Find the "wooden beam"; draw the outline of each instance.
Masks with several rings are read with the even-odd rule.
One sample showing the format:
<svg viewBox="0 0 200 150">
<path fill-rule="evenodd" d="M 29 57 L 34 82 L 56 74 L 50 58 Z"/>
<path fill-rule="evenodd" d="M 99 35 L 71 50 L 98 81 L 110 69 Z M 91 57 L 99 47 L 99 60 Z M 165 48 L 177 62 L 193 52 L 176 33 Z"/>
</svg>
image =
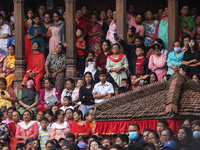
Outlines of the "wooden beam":
<svg viewBox="0 0 200 150">
<path fill-rule="evenodd" d="M 173 44 L 175 40 L 178 40 L 178 0 L 168 0 L 168 19 L 169 17 L 168 22 L 168 50 L 169 52 L 173 51 L 174 47 L 173 49 Z"/>
</svg>

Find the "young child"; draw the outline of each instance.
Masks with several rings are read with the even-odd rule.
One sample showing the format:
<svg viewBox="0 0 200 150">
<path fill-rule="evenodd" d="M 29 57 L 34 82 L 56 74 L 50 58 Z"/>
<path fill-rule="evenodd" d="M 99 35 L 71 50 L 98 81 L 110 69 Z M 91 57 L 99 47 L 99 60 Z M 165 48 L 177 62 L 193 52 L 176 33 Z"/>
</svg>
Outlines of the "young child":
<svg viewBox="0 0 200 150">
<path fill-rule="evenodd" d="M 74 107 L 69 105 L 71 105 L 71 96 L 66 96 L 63 98 L 63 102 L 62 105 L 63 105 L 60 109 L 64 111 L 65 113 L 65 110 L 69 108 L 74 109 Z"/>
<path fill-rule="evenodd" d="M 133 64 L 136 65 L 132 68 L 136 68 L 132 70 L 136 72 L 132 72 L 132 74 L 138 74 L 139 77 L 148 74 L 149 70 L 148 72 L 148 61 L 149 63 L 148 57 L 147 59 L 144 55 L 143 57 L 144 51 L 144 47 L 140 46 L 139 45 L 136 49 L 136 53 L 137 59 L 135 63 Z"/>
<path fill-rule="evenodd" d="M 45 146 L 46 142 L 50 139 L 50 132 L 51 131 L 47 130 L 48 123 L 49 125 L 49 120 L 45 117 L 46 118 L 42 118 L 41 121 L 41 126 L 42 128 L 39 132 L 38 138 L 40 141 L 40 145 L 42 150 L 46 150 Z"/>
<path fill-rule="evenodd" d="M 123 87 L 127 90 L 129 86 L 128 79 L 125 78 L 121 80 L 121 87 Z"/>
<path fill-rule="evenodd" d="M 189 44 L 188 44 L 191 39 L 192 38 L 188 35 L 183 37 L 183 41 L 184 47 L 180 50 L 184 52 L 188 50 Z"/>
<path fill-rule="evenodd" d="M 118 93 L 119 95 L 124 93 L 128 92 L 127 88 L 123 87 L 119 87 L 118 89 Z"/>
<path fill-rule="evenodd" d="M 195 20 L 196 28 L 195 26 L 196 36 L 196 40 L 198 44 L 200 41 L 200 15 L 199 15 L 197 16 L 196 16 Z"/>
<path fill-rule="evenodd" d="M 78 87 L 80 89 L 81 86 L 83 86 L 83 79 L 78 79 L 77 82 L 76 87 Z"/>
<path fill-rule="evenodd" d="M 81 28 L 77 28 L 76 33 L 76 44 L 75 44 L 77 48 L 76 52 L 77 56 L 77 63 L 80 67 L 80 71 L 79 72 L 78 77 L 82 77 L 83 76 L 84 68 L 85 53 L 86 47 L 86 43 L 84 39 L 82 42 L 79 41 L 80 39 L 84 34 L 84 30 Z"/>
<path fill-rule="evenodd" d="M 45 44 L 44 37 L 45 39 L 46 30 L 44 26 L 42 25 L 40 25 L 40 16 L 38 15 L 34 15 L 33 19 L 34 23 L 29 29 L 28 38 L 29 40 L 33 40 L 32 41 L 31 45 L 33 45 L 33 42 L 38 41 L 40 45 L 40 48 L 39 52 L 44 54 L 45 56 Z"/>
<path fill-rule="evenodd" d="M 96 66 L 97 68 L 96 59 L 94 53 L 94 51 L 90 50 L 89 49 L 88 53 L 85 63 L 85 70 L 84 74 L 87 72 L 91 72 L 93 76 L 93 79 L 96 72 Z"/>
<path fill-rule="evenodd" d="M 15 45 L 15 28 L 13 28 L 12 31 L 12 37 L 10 37 L 7 44 L 7 48 L 11 45 Z"/>
<path fill-rule="evenodd" d="M 60 138 L 59 141 L 58 141 L 60 146 L 62 146 L 63 143 L 65 139 L 64 138 Z"/>
<path fill-rule="evenodd" d="M 89 123 L 92 133 L 94 132 L 95 127 L 95 123 L 93 119 L 93 115 L 88 112 L 89 113 L 86 113 L 84 117 L 85 117 L 85 120 Z"/>
<path fill-rule="evenodd" d="M 164 119 L 159 119 L 157 122 L 157 131 L 159 135 L 160 136 L 163 129 L 164 129 L 169 126 L 168 122 Z"/>
<path fill-rule="evenodd" d="M 135 37 L 134 36 L 136 29 L 133 25 L 132 27 L 128 29 L 128 30 L 126 38 L 127 44 L 134 44 L 135 42 Z"/>
</svg>

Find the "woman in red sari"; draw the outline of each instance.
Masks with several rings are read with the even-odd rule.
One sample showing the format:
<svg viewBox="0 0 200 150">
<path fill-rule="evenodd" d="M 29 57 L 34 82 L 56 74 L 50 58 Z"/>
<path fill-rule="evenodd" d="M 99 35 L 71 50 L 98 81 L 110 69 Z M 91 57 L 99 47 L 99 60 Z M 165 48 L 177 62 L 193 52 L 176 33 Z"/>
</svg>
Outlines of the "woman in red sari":
<svg viewBox="0 0 200 150">
<path fill-rule="evenodd" d="M 87 23 L 88 25 L 87 21 L 86 21 L 82 18 L 83 14 L 81 9 L 78 9 L 76 12 L 76 29 L 79 28 L 83 28 L 84 32 L 84 34 L 83 39 L 87 34 Z"/>
<path fill-rule="evenodd" d="M 91 134 L 92 135 L 91 129 L 89 123 L 87 121 L 83 121 L 82 119 L 82 115 L 83 116 L 81 111 L 79 110 L 75 110 L 73 115 L 74 117 L 74 119 L 76 122 L 72 124 L 71 129 L 71 133 L 73 133 L 77 139 L 81 137 L 87 139 L 87 136 L 88 138 Z"/>
<path fill-rule="evenodd" d="M 36 85 L 35 86 L 35 88 L 38 92 L 41 86 L 41 79 L 43 78 L 45 71 L 44 65 L 45 63 L 45 56 L 41 53 L 39 51 L 40 47 L 38 42 L 36 41 L 34 42 L 33 43 L 32 48 L 33 52 L 27 56 L 29 57 L 27 59 L 26 73 L 23 79 L 22 85 L 26 86 L 26 83 L 29 77 L 33 77 L 35 81 Z"/>
<path fill-rule="evenodd" d="M 18 141 L 15 137 L 16 130 L 17 126 L 20 121 L 20 113 L 18 111 L 14 111 L 12 115 L 12 118 L 14 122 L 9 123 L 8 125 L 10 137 L 10 141 L 9 146 L 11 150 L 16 150 L 16 146 L 18 143 Z"/>
<path fill-rule="evenodd" d="M 103 33 L 102 26 L 97 22 L 97 18 L 96 14 L 92 14 L 91 17 L 91 21 L 89 25 L 88 26 L 88 43 L 89 47 L 88 47 L 89 49 L 94 51 L 96 58 L 98 55 L 101 51 L 101 37 L 105 36 L 104 35 L 104 31 Z"/>
</svg>

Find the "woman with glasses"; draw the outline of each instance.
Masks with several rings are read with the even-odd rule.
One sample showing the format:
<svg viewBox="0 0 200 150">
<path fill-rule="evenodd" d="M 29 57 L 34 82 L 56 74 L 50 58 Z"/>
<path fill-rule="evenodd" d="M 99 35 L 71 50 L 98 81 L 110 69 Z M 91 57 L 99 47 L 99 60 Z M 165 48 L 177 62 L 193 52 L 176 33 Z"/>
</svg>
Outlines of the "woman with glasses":
<svg viewBox="0 0 200 150">
<path fill-rule="evenodd" d="M 55 114 L 54 117 L 54 122 L 55 120 L 57 121 L 53 123 L 50 130 L 50 139 L 54 139 L 59 140 L 61 138 L 65 138 L 67 134 L 71 132 L 70 129 L 70 125 L 66 122 L 64 121 L 65 117 L 65 112 L 63 110 L 59 109 L 58 109 Z"/>
<path fill-rule="evenodd" d="M 160 142 L 159 146 L 161 150 L 162 148 L 167 141 L 173 140 L 173 132 L 170 128 L 166 127 L 166 128 L 162 130 L 160 137 L 160 141 L 159 144 Z"/>
<path fill-rule="evenodd" d="M 148 142 L 150 142 L 154 144 L 156 148 L 156 150 L 158 150 L 159 146 L 159 137 L 158 133 L 157 133 L 153 130 L 154 131 L 150 131 L 147 136 L 148 138 Z"/>
</svg>

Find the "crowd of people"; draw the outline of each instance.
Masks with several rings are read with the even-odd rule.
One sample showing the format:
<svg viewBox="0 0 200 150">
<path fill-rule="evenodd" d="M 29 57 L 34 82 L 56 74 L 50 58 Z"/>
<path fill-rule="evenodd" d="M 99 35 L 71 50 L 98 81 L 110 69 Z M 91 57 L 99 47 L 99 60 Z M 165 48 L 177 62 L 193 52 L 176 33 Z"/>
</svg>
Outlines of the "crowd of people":
<svg viewBox="0 0 200 150">
<path fill-rule="evenodd" d="M 37 14 L 30 8 L 26 9 L 24 24 L 25 35 L 25 46 L 26 72 L 22 82 L 22 89 L 16 94 L 12 88 L 12 83 L 14 78 L 15 66 L 15 42 L 14 11 L 10 17 L 9 13 L 4 9 L 0 11 L 0 109 L 0 146 L 4 150 L 26 149 L 43 150 L 58 149 L 103 150 L 110 149 L 114 150 L 131 149 L 138 150 L 142 149 L 153 150 L 167 150 L 176 149 L 184 150 L 199 147 L 200 143 L 200 120 L 191 121 L 190 119 L 185 120 L 177 133 L 174 133 L 168 126 L 168 122 L 162 119 L 157 121 L 157 132 L 151 129 L 146 129 L 141 133 L 140 128 L 136 123 L 129 126 L 129 136 L 125 134 L 119 134 L 114 145 L 107 138 L 102 141 L 102 137 L 93 135 L 95 128 L 95 124 L 93 117 L 96 110 L 95 104 L 99 103 L 113 96 L 140 88 L 142 86 L 162 81 L 168 81 L 170 77 L 174 72 L 178 72 L 185 77 L 186 81 L 192 79 L 195 83 L 200 83 L 200 16 L 196 7 L 193 7 L 190 12 L 188 5 L 183 5 L 180 10 L 180 15 L 178 19 L 179 39 L 173 43 L 174 49 L 168 54 L 168 7 L 161 3 L 157 13 L 152 10 L 141 11 L 135 12 L 135 4 L 130 4 L 128 8 L 126 24 L 127 24 L 127 35 L 124 39 L 117 34 L 116 15 L 117 12 L 110 8 L 100 11 L 93 9 L 88 18 L 87 6 L 84 5 L 76 11 L 76 44 L 77 68 L 79 80 L 75 81 L 69 77 L 65 82 L 66 58 L 65 50 L 68 44 L 66 40 L 65 11 L 63 5 L 58 5 L 57 10 L 51 14 L 47 12 L 45 5 L 39 5 Z M 44 80 L 44 88 L 41 88 L 41 80 Z M 121 53 L 120 48 L 124 49 L 125 54 Z M 16 102 L 19 106 L 16 111 Z M 177 134 L 175 138 L 173 134 Z"/>
</svg>

